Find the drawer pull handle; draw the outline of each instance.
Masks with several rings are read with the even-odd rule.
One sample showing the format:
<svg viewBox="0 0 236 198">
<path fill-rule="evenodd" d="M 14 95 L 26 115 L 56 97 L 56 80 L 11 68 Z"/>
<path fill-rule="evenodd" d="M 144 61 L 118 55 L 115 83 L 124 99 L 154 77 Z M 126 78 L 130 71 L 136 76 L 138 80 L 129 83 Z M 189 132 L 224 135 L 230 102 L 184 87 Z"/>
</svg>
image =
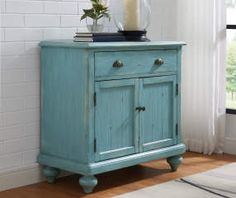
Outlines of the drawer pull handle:
<svg viewBox="0 0 236 198">
<path fill-rule="evenodd" d="M 124 66 L 123 62 L 121 60 L 117 60 L 113 63 L 113 67 L 116 68 L 120 68 Z"/>
<path fill-rule="evenodd" d="M 136 110 L 140 112 L 141 111 L 145 111 L 147 109 L 144 107 L 136 107 Z"/>
<path fill-rule="evenodd" d="M 155 60 L 154 64 L 159 66 L 164 64 L 164 60 L 161 58 L 159 58 Z"/>
</svg>

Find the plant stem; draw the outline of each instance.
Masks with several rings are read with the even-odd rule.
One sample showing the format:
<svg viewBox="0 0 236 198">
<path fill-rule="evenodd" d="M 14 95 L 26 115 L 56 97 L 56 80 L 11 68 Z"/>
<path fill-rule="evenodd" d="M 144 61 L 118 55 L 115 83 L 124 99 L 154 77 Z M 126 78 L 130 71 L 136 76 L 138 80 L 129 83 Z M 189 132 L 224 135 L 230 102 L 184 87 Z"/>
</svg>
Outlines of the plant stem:
<svg viewBox="0 0 236 198">
<path fill-rule="evenodd" d="M 92 31 L 97 31 L 98 20 L 97 19 L 93 19 L 93 24 Z"/>
<path fill-rule="evenodd" d="M 93 20 L 93 25 L 96 26 L 97 26 L 98 22 L 98 20 L 96 19 Z"/>
</svg>

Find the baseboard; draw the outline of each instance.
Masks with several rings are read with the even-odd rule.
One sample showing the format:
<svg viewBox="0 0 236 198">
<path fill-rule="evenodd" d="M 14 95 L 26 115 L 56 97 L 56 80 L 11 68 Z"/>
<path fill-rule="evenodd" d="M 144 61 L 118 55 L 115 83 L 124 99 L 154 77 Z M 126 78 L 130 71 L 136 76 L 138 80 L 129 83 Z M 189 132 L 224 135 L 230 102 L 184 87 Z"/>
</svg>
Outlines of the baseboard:
<svg viewBox="0 0 236 198">
<path fill-rule="evenodd" d="M 3 191 L 8 190 L 14 188 L 25 186 L 45 181 L 45 177 L 42 174 L 42 170 L 41 166 L 35 163 L 35 164 L 32 165 L 28 167 L 18 168 L 20 169 L 11 170 L 6 172 L 0 173 L 0 191 Z M 64 172 L 61 175 L 61 177 L 70 175 L 72 173 Z"/>
<path fill-rule="evenodd" d="M 236 139 L 234 138 L 227 138 L 226 136 L 224 144 L 224 153 L 235 155 L 236 155 Z"/>
<path fill-rule="evenodd" d="M 37 183 L 45 180 L 45 179 L 42 175 L 41 167 L 37 164 L 33 165 L 29 166 L 31 167 L 25 167 L 18 169 L 13 170 L 1 173 L 0 174 L 0 191 L 2 191 L 10 189 L 28 185 Z"/>
</svg>

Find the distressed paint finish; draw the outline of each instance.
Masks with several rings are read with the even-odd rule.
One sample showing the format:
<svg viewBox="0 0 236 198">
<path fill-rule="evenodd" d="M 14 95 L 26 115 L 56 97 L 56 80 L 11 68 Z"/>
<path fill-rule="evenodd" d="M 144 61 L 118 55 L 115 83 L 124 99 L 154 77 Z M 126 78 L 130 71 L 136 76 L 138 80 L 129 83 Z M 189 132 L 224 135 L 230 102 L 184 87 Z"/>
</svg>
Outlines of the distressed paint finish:
<svg viewBox="0 0 236 198">
<path fill-rule="evenodd" d="M 132 154 L 136 152 L 137 148 L 137 142 L 135 136 L 137 136 L 137 133 L 135 129 L 135 117 L 138 117 L 134 113 L 135 105 L 135 79 L 130 79 L 128 80 L 107 81 L 97 82 L 96 85 L 96 95 L 97 99 L 95 110 L 95 125 L 96 151 L 97 155 L 96 159 L 97 161 Z"/>
<path fill-rule="evenodd" d="M 162 147 L 174 145 L 176 142 L 176 133 L 175 129 L 176 121 L 175 114 L 176 116 L 176 95 L 175 91 L 176 81 L 176 76 L 165 76 L 161 77 L 145 78 L 143 80 L 143 86 L 141 96 L 141 101 L 142 105 L 146 107 L 146 111 L 142 113 L 141 120 L 141 132 L 143 143 L 142 141 L 143 147 L 143 151 L 160 148 Z"/>
<path fill-rule="evenodd" d="M 60 174 L 60 170 L 56 168 L 46 166 L 44 167 L 43 168 L 43 174 L 47 179 L 48 183 L 55 183 L 56 179 L 59 175 Z"/>
<path fill-rule="evenodd" d="M 177 54 L 176 50 L 156 50 L 138 51 L 131 50 L 133 51 L 110 52 L 105 52 L 95 53 L 95 73 L 96 77 L 107 76 L 111 76 L 133 74 L 146 74 L 144 73 L 151 74 L 159 73 L 161 72 L 176 71 L 177 61 L 176 63 L 177 58 Z M 123 67 L 119 68 L 115 68 L 111 67 L 116 60 L 120 60 L 123 64 Z M 164 59 L 164 64 L 160 65 L 155 65 L 154 63 L 157 57 Z M 137 62 L 137 57 L 140 59 Z"/>
<path fill-rule="evenodd" d="M 87 123 L 84 122 L 87 116 L 87 100 L 84 99 L 88 97 L 87 88 L 88 72 L 85 67 L 86 63 L 84 57 L 87 52 L 74 49 L 53 48 L 45 47 L 41 52 L 41 99 L 41 153 L 43 153 L 63 158 L 67 155 L 67 159 L 82 162 L 87 162 L 87 157 L 85 153 L 87 153 L 88 147 L 86 136 L 87 136 Z M 81 144 L 77 143 L 81 141 Z"/>
<path fill-rule="evenodd" d="M 95 176 L 87 175 L 83 176 L 79 179 L 79 181 L 80 184 L 83 188 L 85 193 L 91 193 L 97 184 L 98 182 Z"/>
<path fill-rule="evenodd" d="M 108 43 L 77 43 L 66 40 L 41 42 L 41 136 L 40 153 L 38 157 L 39 163 L 45 166 L 44 173 L 49 182 L 54 182 L 60 169 L 85 175 L 80 178 L 80 183 L 86 193 L 90 193 L 97 184 L 97 180 L 93 175 L 157 159 L 166 158 L 174 171 L 181 162 L 181 156 L 185 151 L 185 146 L 181 143 L 180 130 L 180 94 L 176 94 L 176 85 L 180 83 L 180 65 L 182 42 L 146 42 L 142 43 L 134 42 Z M 113 64 L 116 60 L 120 60 L 124 63 L 122 68 L 114 68 Z M 162 58 L 165 62 L 159 66 L 154 63 L 157 58 Z M 146 107 L 142 110 L 137 110 L 136 107 Z"/>
<path fill-rule="evenodd" d="M 175 156 L 169 157 L 168 156 L 167 161 L 169 164 L 173 172 L 176 171 L 180 164 L 182 163 L 183 157 L 179 155 Z"/>
</svg>

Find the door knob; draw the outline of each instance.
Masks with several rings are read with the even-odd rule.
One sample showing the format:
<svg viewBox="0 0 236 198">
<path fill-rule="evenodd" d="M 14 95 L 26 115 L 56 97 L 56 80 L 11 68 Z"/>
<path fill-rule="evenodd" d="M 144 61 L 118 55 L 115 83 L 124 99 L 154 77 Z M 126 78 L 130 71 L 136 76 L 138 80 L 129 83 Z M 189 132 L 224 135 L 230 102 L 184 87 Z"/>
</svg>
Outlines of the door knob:
<svg viewBox="0 0 236 198">
<path fill-rule="evenodd" d="M 141 111 L 145 111 L 147 109 L 144 107 L 136 107 L 136 110 L 140 112 Z"/>
</svg>

